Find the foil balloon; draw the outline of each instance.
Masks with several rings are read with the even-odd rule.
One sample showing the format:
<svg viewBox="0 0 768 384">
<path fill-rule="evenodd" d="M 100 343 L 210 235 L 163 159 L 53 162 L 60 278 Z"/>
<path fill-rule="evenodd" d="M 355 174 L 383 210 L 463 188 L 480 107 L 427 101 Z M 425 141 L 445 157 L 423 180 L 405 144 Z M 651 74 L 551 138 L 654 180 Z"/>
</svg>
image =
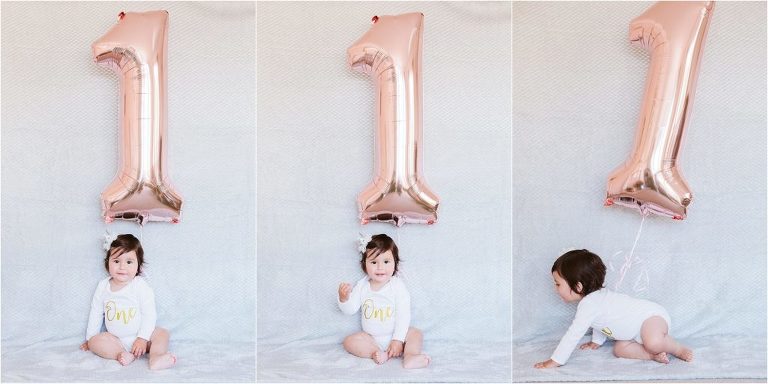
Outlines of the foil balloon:
<svg viewBox="0 0 768 384">
<path fill-rule="evenodd" d="M 651 57 L 633 150 L 627 161 L 611 173 L 608 179 L 605 205 L 617 204 L 639 210 L 644 216 L 652 213 L 680 220 L 684 219 L 693 197 L 690 189 L 677 166 L 678 156 L 684 132 L 689 121 L 703 47 L 714 6 L 714 2 L 658 2 L 630 23 L 629 36 L 632 43 L 649 51 Z"/>
<path fill-rule="evenodd" d="M 119 124 L 120 159 L 118 172 L 113 180 L 102 193 L 102 213 L 107 223 L 117 219 L 137 221 L 142 225 L 149 221 L 161 221 L 178 222 L 181 214 L 182 199 L 169 183 L 166 173 L 167 137 L 167 85 L 166 80 L 168 13 L 164 11 L 152 11 L 143 13 L 121 12 L 118 16 L 118 22 L 104 35 L 92 44 L 93 56 L 96 63 L 115 72 L 119 78 L 120 97 Z"/>
<path fill-rule="evenodd" d="M 422 166 L 422 103 L 421 54 L 423 22 L 424 15 L 420 13 L 409 13 L 395 16 L 373 16 L 371 28 L 348 49 L 348 63 L 352 69 L 369 74 L 375 82 L 377 124 L 375 138 L 375 151 L 374 180 L 358 195 L 359 218 L 363 224 L 373 221 L 389 222 L 401 227 L 404 223 L 421 223 L 432 224 L 437 221 L 438 196 L 429 189 L 424 180 Z"/>
</svg>

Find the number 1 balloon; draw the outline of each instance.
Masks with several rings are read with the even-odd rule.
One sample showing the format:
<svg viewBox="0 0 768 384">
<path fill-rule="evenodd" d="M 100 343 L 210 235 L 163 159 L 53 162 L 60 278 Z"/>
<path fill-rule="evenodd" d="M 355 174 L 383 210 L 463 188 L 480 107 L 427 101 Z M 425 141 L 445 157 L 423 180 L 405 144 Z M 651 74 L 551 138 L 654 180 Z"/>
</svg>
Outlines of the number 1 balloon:
<svg viewBox="0 0 768 384">
<path fill-rule="evenodd" d="M 168 14 L 165 10 L 139 13 L 119 13 L 118 23 L 92 45 L 94 59 L 96 63 L 115 72 L 119 76 L 120 93 L 119 124 L 120 158 L 119 169 L 111 184 L 102 192 L 102 213 L 107 223 L 119 219 L 136 221 L 142 225 L 149 221 L 169 221 L 177 224 L 181 213 L 182 199 L 170 184 L 166 176 L 167 132 L 167 86 L 166 79 Z"/>
<path fill-rule="evenodd" d="M 422 164 L 422 100 L 421 55 L 423 20 L 424 16 L 420 13 L 410 13 L 393 16 L 373 16 L 371 28 L 348 49 L 348 63 L 353 69 L 371 75 L 375 83 L 377 127 L 376 131 L 375 170 L 374 180 L 359 194 L 357 199 L 361 222 L 365 224 L 371 221 L 389 222 L 401 227 L 405 223 L 420 223 L 433 224 L 437 219 L 438 197 L 427 186 L 423 177 Z"/>
<path fill-rule="evenodd" d="M 686 216 L 686 210 L 692 199 L 692 195 L 676 164 L 684 132 L 689 120 L 703 47 L 714 6 L 711 2 L 658 2 L 632 21 L 629 30 L 631 43 L 649 51 L 651 56 L 639 121 L 637 127 L 634 147 L 631 156 L 624 164 L 612 172 L 608 179 L 605 205 L 619 204 L 637 209 L 644 215 L 652 213 L 683 220 Z"/>
</svg>

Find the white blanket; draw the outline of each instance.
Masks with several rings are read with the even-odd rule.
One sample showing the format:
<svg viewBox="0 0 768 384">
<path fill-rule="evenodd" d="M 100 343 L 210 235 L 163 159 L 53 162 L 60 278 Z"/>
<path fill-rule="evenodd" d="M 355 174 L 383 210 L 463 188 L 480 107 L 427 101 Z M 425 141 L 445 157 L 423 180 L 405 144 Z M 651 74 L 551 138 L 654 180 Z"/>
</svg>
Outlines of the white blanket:
<svg viewBox="0 0 768 384">
<path fill-rule="evenodd" d="M 613 342 L 607 342 L 597 350 L 576 350 L 566 365 L 551 369 L 539 369 L 533 368 L 534 363 L 547 360 L 558 343 L 550 341 L 515 343 L 513 357 L 514 369 L 513 378 L 514 382 L 563 382 L 628 381 L 657 380 L 731 379 L 744 379 L 748 382 L 766 382 L 766 351 L 759 341 L 749 337 L 728 335 L 712 337 L 683 339 L 684 343 L 694 350 L 694 360 L 689 363 L 672 357 L 669 364 L 661 364 L 656 362 L 617 358 L 612 354 Z M 589 338 L 584 338 L 582 343 L 588 342 Z"/>
<path fill-rule="evenodd" d="M 120 365 L 117 361 L 100 358 L 92 353 L 79 350 L 79 339 L 69 339 L 53 342 L 40 343 L 24 347 L 3 347 L 2 382 L 251 382 L 255 382 L 254 355 L 254 344 L 230 342 L 226 343 L 211 343 L 179 341 L 171 343 L 170 349 L 177 357 L 177 364 L 169 369 L 158 371 L 149 370 L 147 357 L 143 356 L 127 366 Z"/>
<path fill-rule="evenodd" d="M 346 352 L 339 341 L 333 342 L 326 338 L 307 340 L 299 340 L 291 343 L 279 345 L 259 345 L 257 357 L 257 377 L 259 381 L 270 382 L 510 382 L 510 344 L 502 342 L 494 343 L 472 343 L 464 341 L 432 340 L 425 340 L 424 352 L 431 356 L 432 362 L 428 368 L 404 370 L 401 358 L 393 359 L 382 365 L 376 365 L 372 360 L 356 357 Z"/>
</svg>

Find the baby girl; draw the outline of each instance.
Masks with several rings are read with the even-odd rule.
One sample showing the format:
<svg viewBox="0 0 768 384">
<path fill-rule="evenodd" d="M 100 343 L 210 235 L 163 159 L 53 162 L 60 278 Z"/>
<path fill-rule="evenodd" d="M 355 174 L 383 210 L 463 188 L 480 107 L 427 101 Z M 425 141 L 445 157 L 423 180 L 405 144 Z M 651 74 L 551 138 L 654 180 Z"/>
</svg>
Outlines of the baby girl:
<svg viewBox="0 0 768 384">
<path fill-rule="evenodd" d="M 603 287 L 606 271 L 606 267 L 598 256 L 586 250 L 574 250 L 564 254 L 557 259 L 551 269 L 556 291 L 565 302 L 579 302 L 574 320 L 549 360 L 534 364 L 536 368 L 551 368 L 566 364 L 573 350 L 589 328 L 592 328 L 592 341 L 581 345 L 579 349 L 597 349 L 608 339 L 615 340 L 613 350 L 614 356 L 632 359 L 653 360 L 665 364 L 669 362 L 668 353 L 689 362 L 694 358 L 692 350 L 682 345 L 669 335 L 671 320 L 666 310 L 658 304 L 611 291 Z"/>
</svg>

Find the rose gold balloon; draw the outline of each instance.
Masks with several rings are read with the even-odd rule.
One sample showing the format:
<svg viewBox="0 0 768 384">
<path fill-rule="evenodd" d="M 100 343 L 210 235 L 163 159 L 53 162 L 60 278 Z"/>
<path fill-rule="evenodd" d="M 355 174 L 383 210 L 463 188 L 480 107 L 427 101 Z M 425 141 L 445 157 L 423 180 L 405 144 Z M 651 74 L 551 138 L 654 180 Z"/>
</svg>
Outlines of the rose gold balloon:
<svg viewBox="0 0 768 384">
<path fill-rule="evenodd" d="M 163 221 L 178 222 L 181 214 L 182 199 L 169 183 L 166 174 L 167 122 L 167 85 L 166 80 L 168 13 L 164 11 L 153 11 L 144 13 L 122 12 L 118 16 L 118 23 L 92 45 L 94 61 L 100 65 L 113 70 L 119 77 L 121 103 L 119 115 L 120 129 L 120 158 L 119 169 L 114 180 L 102 193 L 102 213 L 107 222 L 119 219 L 138 221 L 142 225 L 148 221 Z"/>
<path fill-rule="evenodd" d="M 631 43 L 649 50 L 651 58 L 634 146 L 631 156 L 623 165 L 612 172 L 608 179 L 606 205 L 619 204 L 637 209 L 644 215 L 651 213 L 667 216 L 680 220 L 686 218 L 686 209 L 692 199 L 692 194 L 676 165 L 684 131 L 689 120 L 702 51 L 715 2 L 658 2 L 631 22 L 629 32 Z"/>
<path fill-rule="evenodd" d="M 373 16 L 371 29 L 348 49 L 348 62 L 354 70 L 370 74 L 375 81 L 377 116 L 375 170 L 374 180 L 357 196 L 361 222 L 365 224 L 371 221 L 385 221 L 400 226 L 407 222 L 433 224 L 437 219 L 438 197 L 427 186 L 423 178 L 422 163 L 422 105 L 421 56 L 423 13 L 409 13 L 395 16 Z"/>
</svg>

